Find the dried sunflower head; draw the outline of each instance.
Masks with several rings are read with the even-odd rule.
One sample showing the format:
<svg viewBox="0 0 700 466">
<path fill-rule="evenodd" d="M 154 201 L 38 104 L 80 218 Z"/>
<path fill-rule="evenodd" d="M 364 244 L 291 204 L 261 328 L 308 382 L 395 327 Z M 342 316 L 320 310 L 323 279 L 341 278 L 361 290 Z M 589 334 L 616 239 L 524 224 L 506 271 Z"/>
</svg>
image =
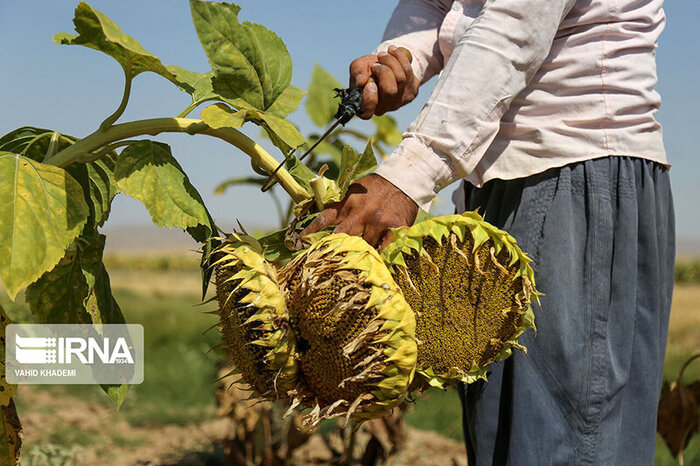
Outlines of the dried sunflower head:
<svg viewBox="0 0 700 466">
<path fill-rule="evenodd" d="M 293 395 L 295 399 L 293 407 L 299 404 L 313 409 L 306 420 L 314 425 L 324 419 L 343 415 L 358 420 L 378 417 L 402 401 L 414 374 L 416 359 L 415 320 L 412 312 L 378 253 L 361 238 L 342 234 L 333 234 L 319 240 L 280 271 L 280 280 L 283 285 L 289 311 L 291 327 L 295 333 L 300 385 Z"/>
<path fill-rule="evenodd" d="M 468 212 L 462 215 L 450 215 L 431 219 L 412 226 L 400 228 L 394 231 L 392 242 L 381 254 L 390 267 L 395 279 L 416 316 L 416 337 L 419 342 L 417 372 L 425 382 L 431 386 L 442 388 L 447 384 L 458 382 L 469 383 L 479 378 L 484 378 L 488 365 L 494 361 L 507 358 L 518 344 L 517 339 L 526 328 L 534 327 L 534 315 L 530 304 L 533 296 L 537 296 L 530 260 L 518 247 L 514 238 L 486 222 L 476 212 Z"/>
<path fill-rule="evenodd" d="M 278 285 L 276 271 L 264 258 L 261 246 L 254 238 L 244 235 L 234 234 L 222 240 L 222 244 L 213 253 L 213 266 L 215 270 L 217 297 L 219 305 L 220 329 L 223 336 L 223 344 L 242 378 L 253 390 L 255 396 L 268 399 L 276 399 L 284 396 L 289 388 L 295 385 L 297 368 L 293 353 L 295 347 L 293 334 L 289 329 L 288 316 L 282 291 Z"/>
</svg>

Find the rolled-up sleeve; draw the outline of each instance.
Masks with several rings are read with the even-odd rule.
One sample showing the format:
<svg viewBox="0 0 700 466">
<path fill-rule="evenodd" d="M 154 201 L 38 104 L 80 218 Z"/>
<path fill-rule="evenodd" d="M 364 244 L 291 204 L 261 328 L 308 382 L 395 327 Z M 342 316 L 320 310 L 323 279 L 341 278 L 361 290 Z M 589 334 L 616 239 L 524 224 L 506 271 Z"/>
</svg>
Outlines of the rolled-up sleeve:
<svg viewBox="0 0 700 466">
<path fill-rule="evenodd" d="M 387 50 L 389 46 L 404 47 L 411 51 L 413 58 L 412 66 L 414 73 L 422 84 L 438 73 L 443 68 L 443 58 L 439 46 L 438 39 L 439 29 L 452 3 L 452 0 L 400 0 L 387 25 L 381 44 L 375 49 L 374 54 Z"/>
<path fill-rule="evenodd" d="M 477 18 L 457 41 L 454 51 L 447 62 L 434 90 L 423 109 L 404 134 L 404 139 L 392 154 L 380 164 L 376 172 L 405 192 L 424 210 L 428 210 L 433 199 L 442 188 L 471 173 L 498 132 L 501 118 L 508 108 L 513 98 L 523 90 L 548 55 L 555 35 L 562 21 L 576 0 L 487 0 Z"/>
</svg>

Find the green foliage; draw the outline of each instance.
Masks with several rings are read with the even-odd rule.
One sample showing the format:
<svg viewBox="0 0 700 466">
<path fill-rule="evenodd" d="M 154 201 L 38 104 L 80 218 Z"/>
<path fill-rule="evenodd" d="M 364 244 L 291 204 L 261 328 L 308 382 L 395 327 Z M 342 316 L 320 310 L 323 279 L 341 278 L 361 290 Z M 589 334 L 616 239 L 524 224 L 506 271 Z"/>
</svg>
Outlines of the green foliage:
<svg viewBox="0 0 700 466">
<path fill-rule="evenodd" d="M 72 165 L 66 170 L 79 185 L 89 213 L 86 225 L 83 229 L 85 233 L 69 245 L 59 262 L 28 287 L 25 297 L 30 304 L 33 312 L 42 322 L 90 322 L 123 323 L 124 319 L 118 305 L 112 295 L 106 270 L 102 262 L 102 253 L 104 246 L 104 236 L 96 234 L 96 228 L 104 224 L 107 219 L 113 198 L 119 191 L 114 180 L 115 152 L 109 151 L 101 158 L 88 163 Z M 22 127 L 9 133 L 0 139 L 0 147 L 23 153 L 32 160 L 40 161 L 44 159 L 50 147 L 50 136 L 56 133 L 50 130 L 30 127 Z M 117 386 L 103 387 L 119 406 L 129 386 Z M 58 151 L 75 143 L 76 138 L 61 134 Z"/>
<path fill-rule="evenodd" d="M 57 266 L 43 275 L 26 289 L 25 298 L 34 316 L 42 323 L 125 323 L 126 321 L 112 293 L 109 277 L 103 262 L 103 254 L 105 243 L 105 236 L 95 232 L 90 236 L 81 236 L 67 248 L 66 253 Z M 123 402 L 129 385 L 103 385 L 102 387 L 118 409 Z"/>
<path fill-rule="evenodd" d="M 680 261 L 675 263 L 675 282 L 684 284 L 691 283 L 700 283 L 700 260 L 693 261 Z"/>
<path fill-rule="evenodd" d="M 238 109 L 255 109 L 241 99 L 228 99 L 214 92 L 212 81 L 215 72 L 211 71 L 204 74 L 197 73 L 180 67 L 175 65 L 170 65 L 166 68 L 175 76 L 175 81 L 180 89 L 189 94 L 192 98 L 192 103 L 191 107 L 187 109 L 187 113 L 203 102 L 219 100 L 225 102 Z M 289 114 L 295 112 L 306 91 L 290 84 L 271 106 L 267 109 L 266 114 L 279 118 L 284 118 Z"/>
<path fill-rule="evenodd" d="M 102 390 L 106 393 L 108 397 L 117 410 L 119 411 L 123 403 L 130 388 L 130 385 L 124 384 L 119 385 L 101 385 Z"/>
<path fill-rule="evenodd" d="M 126 321 L 113 295 L 109 277 L 103 262 L 103 254 L 106 236 L 92 232 L 90 236 L 81 236 L 67 248 L 66 253 L 57 266 L 44 274 L 27 288 L 25 298 L 35 318 L 41 323 L 125 323 Z M 118 409 L 123 402 L 129 385 L 102 385 L 103 389 Z"/>
<path fill-rule="evenodd" d="M 305 139 L 293 124 L 283 119 L 273 115 L 253 109 L 247 109 L 235 110 L 221 103 L 210 106 L 203 110 L 201 116 L 202 120 L 208 125 L 213 128 L 239 128 L 247 121 L 252 121 L 262 127 L 267 133 L 272 142 L 284 152 L 285 154 L 305 143 Z"/>
<path fill-rule="evenodd" d="M 127 80 L 124 99 L 116 113 L 105 122 L 107 127 L 121 115 L 128 101 L 131 80 L 142 72 L 151 71 L 164 77 L 192 96 L 193 104 L 182 113 L 183 117 L 204 101 L 223 101 L 244 112 L 241 116 L 241 123 L 251 121 L 262 126 L 284 154 L 305 142 L 294 126 L 284 121 L 284 117 L 295 110 L 304 94 L 303 90 L 290 85 L 292 66 L 291 58 L 282 40 L 272 32 L 260 25 L 246 22 L 238 23 L 239 6 L 232 4 L 191 0 L 191 7 L 195 27 L 212 66 L 213 70 L 202 74 L 173 65 L 164 66 L 157 57 L 146 50 L 133 38 L 125 33 L 107 16 L 82 1 L 76 9 L 74 23 L 78 35 L 64 33 L 56 34 L 53 40 L 60 44 L 81 45 L 104 52 L 114 58 L 123 67 Z"/>
<path fill-rule="evenodd" d="M 51 268 L 63 257 L 64 251 L 78 235 L 87 221 L 89 212 L 80 186 L 65 170 L 40 163 L 16 154 L 0 152 L 0 275 L 11 298 L 15 297 L 20 290 L 34 281 Z"/>
<path fill-rule="evenodd" d="M 214 74 L 212 83 L 214 91 L 228 99 L 240 99 L 258 110 L 267 110 L 290 84 L 292 73 L 292 63 L 287 48 L 279 37 L 271 31 L 258 24 L 246 22 L 240 23 L 238 19 L 239 5 L 192 0 L 190 4 L 195 28 L 201 43 L 207 55 Z"/>
<path fill-rule="evenodd" d="M 38 136 L 52 132 L 51 130 L 26 126 L 12 131 L 0 138 L 0 151 L 15 153 L 19 154 L 23 152 L 27 145 L 36 140 Z M 45 151 L 39 154 L 43 158 Z M 38 161 L 37 158 L 29 156 Z M 46 144 L 46 148 L 48 148 L 48 144 Z"/>
<path fill-rule="evenodd" d="M 316 177 L 316 173 L 306 165 L 300 161 L 297 157 L 292 157 L 287 160 L 286 164 L 286 168 L 296 181 L 310 191 L 311 191 L 311 187 L 310 183 L 313 178 Z"/>
<path fill-rule="evenodd" d="M 80 250 L 74 242 L 67 250 L 60 262 L 51 270 L 46 272 L 35 282 L 27 288 L 25 298 L 29 304 L 33 314 L 37 316 L 42 323 L 89 323 L 90 319 L 84 306 L 84 299 L 88 292 L 87 282 L 81 270 Z"/>
<path fill-rule="evenodd" d="M 113 151 L 109 151 L 101 158 L 91 162 L 82 164 L 75 164 L 67 168 L 68 173 L 80 184 L 85 195 L 85 199 L 90 211 L 89 224 L 102 226 L 107 219 L 113 198 L 120 191 L 114 181 L 114 167 L 117 154 Z M 17 129 L 0 138 L 0 151 L 6 151 L 22 155 L 42 163 L 50 147 L 51 135 L 58 134 L 51 130 L 26 126 Z M 76 142 L 77 138 L 63 134 L 59 134 L 60 141 L 57 150 L 63 150 Z"/>
<path fill-rule="evenodd" d="M 204 101 L 222 101 L 235 108 L 238 112 L 226 107 L 235 118 L 209 118 L 211 112 L 205 113 L 212 129 L 236 129 L 247 121 L 260 125 L 284 154 L 306 142 L 295 127 L 283 118 L 296 109 L 305 91 L 290 85 L 292 69 L 291 57 L 281 39 L 261 25 L 238 21 L 239 6 L 231 4 L 191 0 L 190 5 L 196 30 L 213 69 L 202 74 L 173 65 L 165 67 L 157 57 L 146 50 L 134 39 L 123 32 L 111 19 L 83 2 L 76 9 L 74 21 L 78 35 L 58 34 L 53 38 L 58 43 L 84 46 L 102 51 L 116 59 L 124 69 L 127 80 L 123 99 L 117 111 L 102 124 L 100 129 L 106 130 L 121 116 L 129 99 L 131 80 L 141 72 L 151 71 L 163 76 L 192 96 L 192 102 L 179 116 L 184 117 Z M 73 167 L 70 172 L 81 182 L 91 207 L 91 225 L 102 226 L 108 214 L 110 202 L 120 187 L 128 194 L 144 202 L 156 224 L 186 229 L 197 241 L 203 243 L 204 258 L 215 244 L 211 238 L 218 230 L 195 190 L 169 151 L 161 150 L 167 146 L 143 142 L 124 149 L 115 167 L 99 163 L 86 167 Z M 204 296 L 211 274 L 210 265 L 202 261 Z M 125 167 L 124 159 L 133 160 L 134 150 L 151 152 L 135 158 L 140 167 Z M 87 160 L 100 160 L 105 158 L 101 152 L 91 154 L 74 152 Z M 116 169 L 119 181 L 115 184 L 111 182 Z M 107 147 L 100 151 L 112 154 Z M 254 169 L 258 167 L 258 163 L 252 162 Z M 144 134 L 152 133 L 144 128 Z"/>
<path fill-rule="evenodd" d="M 13 153 L 23 155 L 36 161 L 42 162 L 47 154 L 50 146 L 51 136 L 55 133 L 51 130 L 26 126 L 17 129 L 0 138 L 0 151 L 4 151 Z M 60 135 L 58 150 L 62 150 L 72 144 L 76 139 L 66 135 Z"/>
<path fill-rule="evenodd" d="M 396 122 L 391 116 L 386 114 L 381 116 L 373 116 L 372 121 L 376 127 L 376 132 L 374 136 L 376 140 L 384 143 L 389 146 L 397 146 L 402 140 L 402 133 L 398 129 Z"/>
<path fill-rule="evenodd" d="M 158 74 L 174 82 L 174 76 L 160 61 L 157 57 L 146 50 L 132 37 L 122 32 L 120 28 L 109 18 L 86 3 L 82 1 L 75 10 L 74 23 L 78 35 L 63 33 L 55 34 L 53 39 L 57 44 L 74 45 L 80 45 L 106 53 L 115 59 L 123 68 L 126 76 L 130 79 L 143 72 L 150 71 Z"/>
<path fill-rule="evenodd" d="M 343 88 L 342 84 L 334 77 L 318 64 L 316 64 L 313 70 L 305 105 L 306 110 L 313 123 L 319 127 L 324 127 L 330 124 L 334 119 L 338 107 L 336 102 L 334 88 Z"/>
<path fill-rule="evenodd" d="M 167 144 L 144 140 L 133 143 L 123 150 L 116 164 L 115 173 L 116 183 L 126 194 L 143 202 L 156 225 L 172 228 L 174 227 L 183 229 L 209 224 L 209 217 L 201 198 L 178 163 L 172 155 L 170 148 Z"/>
<path fill-rule="evenodd" d="M 56 267 L 42 275 L 38 280 L 27 287 L 25 298 L 33 314 L 40 323 L 126 323 L 119 306 L 113 296 L 109 278 L 102 259 L 106 237 L 95 232 L 81 236 L 66 249 L 66 253 Z"/>
<path fill-rule="evenodd" d="M 125 323 L 125 319 L 112 293 L 109 276 L 104 265 L 103 258 L 106 236 L 97 234 L 91 237 L 81 238 L 78 243 L 81 250 L 80 265 L 82 273 L 85 278 L 89 291 L 84 302 L 85 308 L 93 323 Z"/>
<path fill-rule="evenodd" d="M 167 68 L 175 77 L 175 82 L 181 90 L 187 93 L 192 97 L 193 103 L 200 103 L 205 101 L 222 99 L 223 98 L 214 92 L 212 84 L 212 79 L 214 75 L 213 71 L 202 74 L 185 69 L 175 65 L 168 65 Z"/>
<path fill-rule="evenodd" d="M 358 154 L 352 147 L 348 145 L 344 146 L 341 159 L 340 172 L 337 182 L 343 196 L 351 183 L 362 175 L 376 167 L 377 163 L 372 147 L 371 142 L 368 142 L 362 154 Z"/>
<path fill-rule="evenodd" d="M 259 242 L 263 245 L 264 255 L 267 260 L 276 263 L 283 263 L 292 258 L 292 252 L 286 247 L 285 242 L 286 229 L 282 229 L 268 234 L 260 238 Z"/>
<path fill-rule="evenodd" d="M 75 164 L 66 169 L 81 186 L 90 212 L 88 224 L 97 227 L 102 227 L 107 220 L 111 209 L 111 204 L 114 198 L 120 191 L 114 178 L 114 171 L 116 163 L 116 153 L 112 152 L 96 160 L 85 164 Z"/>
<path fill-rule="evenodd" d="M 306 93 L 306 91 L 290 84 L 273 104 L 267 109 L 266 113 L 279 118 L 283 118 L 296 111 L 302 99 Z"/>
</svg>

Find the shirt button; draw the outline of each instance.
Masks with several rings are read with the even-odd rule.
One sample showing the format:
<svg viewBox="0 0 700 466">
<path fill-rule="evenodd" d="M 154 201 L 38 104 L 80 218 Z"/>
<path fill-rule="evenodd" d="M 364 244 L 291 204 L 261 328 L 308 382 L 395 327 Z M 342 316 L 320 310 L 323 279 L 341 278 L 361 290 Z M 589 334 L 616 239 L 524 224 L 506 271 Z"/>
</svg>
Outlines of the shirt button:
<svg viewBox="0 0 700 466">
<path fill-rule="evenodd" d="M 455 1 L 453 4 L 452 9 L 454 11 L 459 11 L 461 8 L 461 3 L 459 1 Z"/>
</svg>

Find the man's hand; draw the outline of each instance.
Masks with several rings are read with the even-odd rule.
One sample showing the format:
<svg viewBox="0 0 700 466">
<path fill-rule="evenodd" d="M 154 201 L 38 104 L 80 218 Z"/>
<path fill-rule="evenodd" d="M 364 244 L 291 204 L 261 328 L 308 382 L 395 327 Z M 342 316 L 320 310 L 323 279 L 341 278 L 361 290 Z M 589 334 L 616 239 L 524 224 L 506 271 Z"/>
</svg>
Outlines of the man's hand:
<svg viewBox="0 0 700 466">
<path fill-rule="evenodd" d="M 328 226 L 337 225 L 335 232 L 361 236 L 372 246 L 384 248 L 389 244 L 392 228 L 412 225 L 418 213 L 418 206 L 413 200 L 387 180 L 378 175 L 371 174 L 359 179 L 350 186 L 344 200 L 329 206 L 307 227 L 302 231 L 301 235 L 315 233 Z"/>
<path fill-rule="evenodd" d="M 420 83 L 414 74 L 407 54 L 392 45 L 387 52 L 381 52 L 377 55 L 365 55 L 353 61 L 350 66 L 350 87 L 364 87 L 363 94 L 363 113 L 358 116 L 363 119 L 368 119 L 375 115 L 382 115 L 389 111 L 395 110 L 410 102 L 416 97 Z M 370 81 L 371 76 L 374 80 Z"/>
</svg>

